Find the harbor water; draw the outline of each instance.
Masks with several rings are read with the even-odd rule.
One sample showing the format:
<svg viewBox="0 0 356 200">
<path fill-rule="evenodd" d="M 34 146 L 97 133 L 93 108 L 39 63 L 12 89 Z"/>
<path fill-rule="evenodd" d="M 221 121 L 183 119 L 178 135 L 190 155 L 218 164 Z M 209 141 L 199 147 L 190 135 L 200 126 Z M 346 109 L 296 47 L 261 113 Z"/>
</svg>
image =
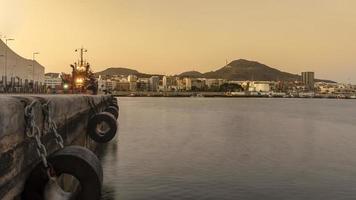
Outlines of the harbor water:
<svg viewBox="0 0 356 200">
<path fill-rule="evenodd" d="M 103 200 L 180 200 L 185 199 L 240 200 L 356 200 L 356 100 L 287 99 L 206 98 L 126 98 L 119 98 L 120 110 L 119 138 L 104 147 L 101 157 L 104 170 Z"/>
</svg>

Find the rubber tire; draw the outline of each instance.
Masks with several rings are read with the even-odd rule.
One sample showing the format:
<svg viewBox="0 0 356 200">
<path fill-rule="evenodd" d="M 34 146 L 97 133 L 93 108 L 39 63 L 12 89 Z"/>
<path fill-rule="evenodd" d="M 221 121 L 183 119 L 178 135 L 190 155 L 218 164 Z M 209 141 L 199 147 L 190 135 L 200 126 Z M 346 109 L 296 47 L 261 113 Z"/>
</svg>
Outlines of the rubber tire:
<svg viewBox="0 0 356 200">
<path fill-rule="evenodd" d="M 110 103 L 109 106 L 113 106 L 117 108 L 118 111 L 119 109 L 119 107 L 117 103 Z"/>
<path fill-rule="evenodd" d="M 117 107 L 118 107 L 118 99 L 117 98 L 113 98 L 113 100 L 112 98 L 109 104 L 114 106 Z"/>
<path fill-rule="evenodd" d="M 114 98 L 110 100 L 110 104 L 118 104 L 118 100 L 115 98 Z"/>
<path fill-rule="evenodd" d="M 89 120 L 87 128 L 87 132 L 90 138 L 99 143 L 106 143 L 112 140 L 115 136 L 117 131 L 117 127 L 118 127 L 117 121 L 114 116 L 110 113 L 106 112 L 102 112 L 97 114 L 96 114 Z M 97 125 L 104 121 L 109 125 L 110 129 L 104 134 L 100 134 L 97 130 Z"/>
<path fill-rule="evenodd" d="M 57 175 L 58 176 L 64 173 L 69 174 L 77 178 L 81 185 L 81 189 L 77 195 L 76 193 L 76 199 L 95 200 L 100 199 L 101 195 L 101 189 L 103 181 L 103 170 L 101 164 L 99 160 L 95 154 L 89 150 L 83 147 L 79 146 L 67 146 L 53 154 L 48 158 L 48 162 L 52 165 Z M 45 170 L 42 163 L 39 163 L 34 169 L 26 181 L 24 191 L 22 195 L 22 199 L 27 200 L 44 200 L 43 195 L 44 189 L 49 179 L 48 178 Z"/>
<path fill-rule="evenodd" d="M 115 106 L 110 106 L 108 107 L 103 111 L 106 112 L 110 113 L 117 119 L 119 115 L 118 110 Z"/>
</svg>

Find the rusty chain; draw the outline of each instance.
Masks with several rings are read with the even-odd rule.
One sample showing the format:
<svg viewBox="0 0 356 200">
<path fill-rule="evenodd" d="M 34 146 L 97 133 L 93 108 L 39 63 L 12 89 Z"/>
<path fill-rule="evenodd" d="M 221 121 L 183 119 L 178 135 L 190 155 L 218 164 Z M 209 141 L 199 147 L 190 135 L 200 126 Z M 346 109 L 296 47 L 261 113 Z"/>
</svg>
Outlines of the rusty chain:
<svg viewBox="0 0 356 200">
<path fill-rule="evenodd" d="M 58 133 L 57 129 L 57 125 L 54 120 L 53 120 L 51 116 L 51 112 L 50 105 L 51 101 L 47 101 L 46 103 L 42 105 L 42 109 L 46 119 L 48 128 L 47 132 L 48 132 L 52 131 L 55 137 L 55 138 L 56 143 L 61 147 L 59 148 L 64 148 L 63 140 L 62 136 Z"/>
<path fill-rule="evenodd" d="M 39 157 L 40 157 L 45 168 L 48 168 L 47 155 L 47 151 L 45 146 L 41 141 L 42 134 L 43 134 L 40 129 L 37 125 L 35 119 L 35 109 L 34 109 L 37 104 L 41 105 L 40 101 L 34 100 L 25 108 L 26 127 L 26 135 L 30 138 L 34 138 L 36 142 L 36 151 Z"/>
<path fill-rule="evenodd" d="M 99 112 L 98 111 L 95 105 L 95 103 L 93 99 L 87 96 L 86 99 L 91 111 L 95 114 Z"/>
</svg>

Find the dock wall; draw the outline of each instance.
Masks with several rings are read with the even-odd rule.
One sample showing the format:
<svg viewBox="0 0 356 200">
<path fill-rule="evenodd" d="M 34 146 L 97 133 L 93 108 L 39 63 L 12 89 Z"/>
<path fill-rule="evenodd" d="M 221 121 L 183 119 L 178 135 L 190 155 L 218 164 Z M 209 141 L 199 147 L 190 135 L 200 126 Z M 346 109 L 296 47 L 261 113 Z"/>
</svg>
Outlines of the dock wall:
<svg viewBox="0 0 356 200">
<path fill-rule="evenodd" d="M 58 127 L 58 133 L 62 136 L 65 146 L 72 145 L 80 145 L 92 150 L 96 149 L 96 143 L 87 136 L 86 131 L 89 118 L 96 110 L 100 111 L 104 109 L 111 97 L 103 95 L 96 96 L 86 95 L 40 95 L 36 96 L 6 95 L 0 95 L 0 199 L 18 199 L 23 189 L 26 178 L 34 167 L 42 161 L 36 151 L 36 143 L 34 139 L 27 136 L 25 132 L 26 128 L 25 107 L 35 100 L 44 103 L 49 102 L 52 118 L 56 123 Z M 45 146 L 49 155 L 60 148 L 56 142 L 54 135 L 50 132 L 44 131 L 41 140 Z M 38 108 L 33 107 L 36 111 L 35 120 L 41 130 L 46 130 L 45 116 L 39 105 Z"/>
</svg>

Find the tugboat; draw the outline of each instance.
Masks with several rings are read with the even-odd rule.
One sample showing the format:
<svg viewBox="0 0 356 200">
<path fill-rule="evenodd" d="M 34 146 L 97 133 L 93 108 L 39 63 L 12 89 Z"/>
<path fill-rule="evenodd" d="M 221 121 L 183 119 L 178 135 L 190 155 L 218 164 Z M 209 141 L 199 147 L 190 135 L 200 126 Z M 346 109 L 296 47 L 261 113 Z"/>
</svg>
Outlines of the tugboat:
<svg viewBox="0 0 356 200">
<path fill-rule="evenodd" d="M 72 92 L 70 93 L 77 94 L 84 93 L 97 94 L 97 92 L 98 84 L 88 62 L 84 60 L 84 53 L 88 51 L 82 47 L 82 48 L 74 50 L 76 51 L 74 52 L 79 52 L 80 56 L 80 60 L 69 66 L 72 68 L 72 75 L 62 76 L 63 82 L 63 88 L 68 90 Z"/>
</svg>

